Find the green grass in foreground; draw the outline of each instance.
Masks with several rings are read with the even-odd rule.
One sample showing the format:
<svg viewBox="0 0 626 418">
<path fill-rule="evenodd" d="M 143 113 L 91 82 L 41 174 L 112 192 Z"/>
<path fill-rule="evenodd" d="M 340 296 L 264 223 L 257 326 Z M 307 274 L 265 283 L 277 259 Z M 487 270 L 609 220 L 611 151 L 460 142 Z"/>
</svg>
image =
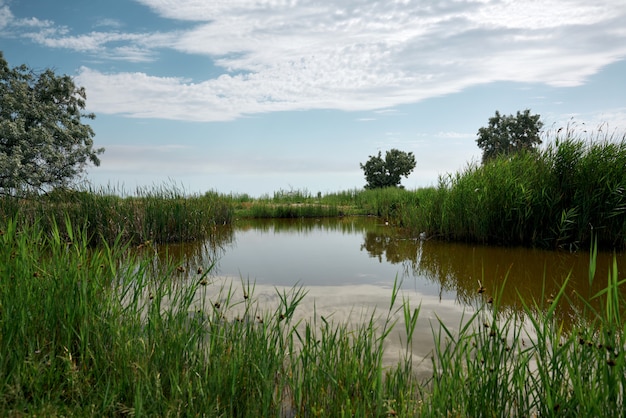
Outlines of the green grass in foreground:
<svg viewBox="0 0 626 418">
<path fill-rule="evenodd" d="M 0 227 L 0 415 L 65 416 L 356 416 L 622 416 L 626 383 L 623 310 L 616 267 L 609 276 L 606 289 L 595 296 L 604 301 L 602 310 L 582 312 L 579 326 L 566 335 L 555 317 L 558 301 L 571 297 L 562 290 L 548 307 L 526 300 L 523 318 L 498 312 L 497 291 L 493 305 L 485 302 L 455 329 L 449 324 L 434 325 L 433 378 L 419 383 L 413 373 L 409 346 L 396 367 L 385 368 L 382 363 L 383 347 L 398 314 L 410 342 L 420 310 L 411 309 L 406 300 L 399 301 L 399 288 L 392 290 L 388 311 L 366 317 L 360 326 L 353 327 L 316 316 L 297 322 L 293 316 L 307 292 L 302 287 L 278 292 L 278 307 L 265 312 L 254 298 L 254 286 L 243 284 L 243 299 L 231 288 L 222 288 L 218 297 L 210 299 L 204 291 L 213 286 L 207 272 L 190 274 L 185 280 L 173 265 L 155 268 L 150 253 L 133 256 L 119 242 L 89 250 L 85 231 L 75 230 L 68 224 L 45 235 L 37 225 L 20 228 L 12 220 Z"/>
<path fill-rule="evenodd" d="M 65 237 L 56 226 L 51 234 L 44 234 L 35 226 L 20 230 L 14 221 L 2 227 L 0 255 L 0 415 L 91 416 L 114 415 L 157 416 L 181 415 L 232 416 L 278 416 L 296 413 L 300 416 L 357 415 L 385 415 L 391 399 L 404 399 L 403 403 L 394 403 L 394 408 L 407 412 L 414 410 L 413 386 L 408 376 L 404 385 L 393 385 L 394 379 L 383 379 L 382 360 L 383 335 L 379 335 L 374 319 L 356 329 L 333 323 L 293 323 L 292 315 L 305 294 L 301 287 L 279 294 L 281 302 L 275 312 L 259 311 L 251 288 L 246 288 L 248 297 L 234 301 L 232 289 L 223 289 L 219 299 L 210 301 L 203 296 L 205 286 L 212 286 L 206 272 L 183 281 L 174 267 L 154 269 L 151 256 L 133 258 L 119 243 L 90 251 L 85 234 L 64 225 Z"/>
</svg>

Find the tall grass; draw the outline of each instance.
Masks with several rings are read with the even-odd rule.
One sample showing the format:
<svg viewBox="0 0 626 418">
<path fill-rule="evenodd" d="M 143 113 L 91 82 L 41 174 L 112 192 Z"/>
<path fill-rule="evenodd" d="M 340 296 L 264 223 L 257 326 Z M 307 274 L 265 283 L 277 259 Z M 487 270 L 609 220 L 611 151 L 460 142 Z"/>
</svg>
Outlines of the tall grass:
<svg viewBox="0 0 626 418">
<path fill-rule="evenodd" d="M 404 207 L 398 218 L 417 233 L 424 231 L 429 235 L 452 240 L 504 245 L 523 245 L 572 250 L 590 245 L 591 235 L 596 236 L 601 247 L 624 248 L 626 244 L 626 136 L 620 138 L 600 130 L 594 134 L 582 134 L 571 128 L 549 134 L 547 147 L 535 152 L 524 152 L 496 159 L 483 165 L 469 164 L 462 172 L 441 176 L 437 190 L 423 190 L 415 193 L 421 196 L 416 205 Z"/>
<path fill-rule="evenodd" d="M 338 207 L 330 205 L 324 205 L 320 203 L 290 204 L 279 203 L 279 204 L 256 201 L 243 210 L 238 211 L 238 216 L 245 218 L 311 218 L 334 217 L 342 216 L 344 214 Z"/>
<path fill-rule="evenodd" d="M 85 229 L 74 230 L 69 219 L 64 226 L 53 225 L 51 233 L 43 233 L 38 224 L 27 225 L 10 220 L 2 228 L 0 262 L 0 415 L 149 416 L 191 415 L 248 417 L 257 416 L 384 415 L 393 403 L 394 410 L 410 414 L 415 407 L 412 395 L 416 382 L 406 373 L 400 386 L 392 378 L 383 379 L 382 347 L 392 325 L 389 312 L 383 319 L 382 331 L 374 315 L 357 330 L 316 317 L 302 322 L 294 320 L 294 313 L 306 293 L 301 287 L 278 293 L 279 304 L 272 309 L 264 309 L 254 297 L 254 286 L 243 282 L 241 292 L 228 286 L 207 291 L 213 284 L 206 265 L 204 272 L 181 272 L 174 263 L 155 267 L 151 256 L 141 252 L 134 256 L 118 241 L 97 249 L 89 248 Z M 394 297 L 389 311 L 396 309 Z"/>
<path fill-rule="evenodd" d="M 277 291 L 274 305 L 255 299 L 255 285 L 243 281 L 240 287 L 215 284 L 208 265 L 196 271 L 177 269 L 180 260 L 155 266 L 153 256 L 146 252 L 132 252 L 118 241 L 90 249 L 86 229 L 75 229 L 67 217 L 63 226 L 54 224 L 47 233 L 38 224 L 30 225 L 8 220 L 0 230 L 0 415 L 70 416 L 157 416 L 190 415 L 247 417 L 256 416 L 622 416 L 626 389 L 624 303 L 620 290 L 624 283 L 615 263 L 606 278 L 596 278 L 593 253 L 590 262 L 590 280 L 606 280 L 606 288 L 591 297 L 602 303 L 583 302 L 584 309 L 574 327 L 565 331 L 558 314 L 559 306 L 581 296 L 565 293 L 565 284 L 551 302 L 522 301 L 524 309 L 520 316 L 499 310 L 504 289 L 480 289 L 476 309 L 455 328 L 440 321 L 433 326 L 433 379 L 420 383 L 413 374 L 411 348 L 420 308 L 411 310 L 407 299 L 400 300 L 399 282 L 392 288 L 389 306 L 380 313 L 364 313 L 360 325 L 349 326 L 314 313 L 311 318 L 298 319 L 296 312 L 307 291 L 301 287 Z M 384 342 L 396 325 L 396 317 L 402 319 L 407 350 L 396 366 L 387 368 L 382 365 Z"/>
<path fill-rule="evenodd" d="M 215 226 L 233 222 L 234 210 L 228 199 L 214 192 L 209 192 L 203 195 L 188 195 L 176 185 L 137 189 L 134 195 L 123 197 L 126 193 L 122 190 L 110 188 L 79 190 L 56 190 L 47 195 L 19 199 L 5 195 L 0 200 L 0 219 L 8 219 L 15 218 L 24 223 L 33 224 L 37 222 L 42 230 L 51 231 L 54 224 L 65 227 L 64 219 L 67 214 L 75 230 L 84 228 L 91 245 L 104 241 L 110 244 L 120 237 L 125 242 L 140 244 L 148 241 L 162 243 L 192 241 L 210 237 Z"/>
<path fill-rule="evenodd" d="M 357 189 L 332 193 L 312 195 L 306 190 L 276 191 L 273 196 L 266 195 L 256 199 L 249 199 L 235 195 L 233 199 L 238 217 L 251 218 L 292 218 L 333 217 L 349 215 L 368 215 L 381 217 L 388 221 L 393 221 L 403 226 L 410 224 L 410 219 L 402 217 L 407 213 L 406 208 L 415 207 L 421 200 L 419 196 L 402 188 L 391 187 L 382 189 L 362 190 Z"/>
<path fill-rule="evenodd" d="M 624 337 L 626 329 L 621 319 L 624 307 L 621 287 L 625 282 L 619 279 L 616 263 L 608 276 L 606 288 L 591 297 L 591 301 L 578 295 L 569 295 L 565 292 L 567 279 L 556 296 L 545 303 L 543 294 L 539 301 L 521 301 L 523 308 L 521 313 L 505 313 L 500 310 L 498 302 L 502 295 L 502 290 L 496 290 L 493 300 L 481 297 L 482 303 L 469 320 L 461 322 L 458 333 L 440 322 L 438 329 L 434 328 L 435 354 L 433 360 L 434 374 L 431 389 L 424 403 L 426 416 L 593 416 L 600 417 L 623 416 L 626 387 L 626 370 L 624 358 Z M 570 298 L 581 298 L 586 307 L 578 316 L 576 326 L 566 331 L 558 314 L 561 304 L 574 302 Z M 591 302 L 598 298 L 605 309 L 594 309 Z M 590 265 L 590 276 L 593 280 L 594 259 Z"/>
<path fill-rule="evenodd" d="M 388 188 L 363 190 L 358 196 L 357 205 L 363 209 L 368 215 L 372 215 L 380 217 L 388 221 L 392 221 L 396 219 L 401 219 L 402 213 L 409 207 L 417 206 L 419 203 L 418 195 L 414 193 L 409 192 L 401 188 L 392 187 Z"/>
<path fill-rule="evenodd" d="M 274 192 L 273 196 L 265 195 L 255 199 L 246 195 L 234 196 L 230 196 L 238 218 L 282 218 L 286 219 L 295 218 L 313 218 L 336 217 L 345 215 L 347 213 L 335 204 L 322 202 L 321 192 L 316 196 L 311 195 L 308 190 L 292 189 L 290 190 L 281 190 Z"/>
<path fill-rule="evenodd" d="M 471 416 L 475 417 L 512 416 L 532 416 L 534 409 L 532 395 L 532 388 L 527 384 L 531 371 L 528 365 L 531 358 L 529 349 L 510 345 L 508 332 L 512 332 L 512 343 L 519 343 L 522 328 L 510 317 L 502 322 L 482 308 L 460 323 L 458 334 L 440 321 L 438 329 L 433 328 L 433 335 L 435 342 L 435 351 L 433 359 L 434 374 L 424 407 L 425 416 Z"/>
</svg>

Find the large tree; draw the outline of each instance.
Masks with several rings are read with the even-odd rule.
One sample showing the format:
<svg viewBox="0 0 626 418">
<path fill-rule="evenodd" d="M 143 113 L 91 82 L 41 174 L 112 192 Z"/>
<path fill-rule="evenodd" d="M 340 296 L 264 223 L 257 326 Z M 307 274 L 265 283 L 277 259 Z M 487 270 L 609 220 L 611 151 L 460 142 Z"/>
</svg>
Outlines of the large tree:
<svg viewBox="0 0 626 418">
<path fill-rule="evenodd" d="M 402 176 L 407 177 L 412 172 L 416 165 L 415 158 L 412 152 L 407 153 L 396 149 L 387 150 L 384 160 L 380 151 L 377 156 L 369 156 L 369 160 L 364 164 L 360 164 L 361 170 L 363 168 L 367 183 L 365 189 L 371 189 L 387 187 L 396 187 L 400 185 Z"/>
<path fill-rule="evenodd" d="M 480 128 L 477 133 L 478 137 L 476 141 L 479 148 L 483 149 L 482 162 L 484 163 L 500 155 L 506 155 L 524 150 L 529 150 L 533 149 L 542 142 L 540 138 L 540 131 L 543 125 L 538 114 L 531 115 L 529 108 L 522 112 L 518 111 L 516 115 L 503 116 L 497 110 L 494 117 L 490 118 L 488 126 Z"/>
<path fill-rule="evenodd" d="M 100 162 L 98 157 L 105 149 L 93 149 L 94 132 L 88 124 L 82 123 L 82 118 L 91 119 L 95 117 L 93 113 L 84 113 L 86 96 L 85 89 L 75 85 L 72 78 L 66 75 L 58 76 L 50 68 L 38 73 L 24 65 L 10 68 L 0 50 L 0 194 L 14 194 L 21 191 L 43 191 L 58 186 L 66 186 L 83 173 L 86 165 L 90 162 L 97 166 Z"/>
</svg>

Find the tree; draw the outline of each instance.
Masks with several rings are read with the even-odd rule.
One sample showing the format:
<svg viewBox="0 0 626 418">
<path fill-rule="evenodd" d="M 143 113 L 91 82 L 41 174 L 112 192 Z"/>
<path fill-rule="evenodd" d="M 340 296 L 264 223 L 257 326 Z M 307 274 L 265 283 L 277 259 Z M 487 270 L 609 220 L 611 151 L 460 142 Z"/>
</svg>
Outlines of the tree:
<svg viewBox="0 0 626 418">
<path fill-rule="evenodd" d="M 53 187 L 66 186 L 84 172 L 85 167 L 89 161 L 98 167 L 100 162 L 98 157 L 105 149 L 93 149 L 93 141 L 94 133 L 90 126 L 81 122 L 81 118 L 94 119 L 95 115 L 91 113 L 84 114 L 86 95 L 84 88 L 76 87 L 71 77 L 66 75 L 58 76 L 50 68 L 38 74 L 25 65 L 10 69 L 0 50 L 0 194 L 14 194 L 25 190 L 40 192 Z"/>
<path fill-rule="evenodd" d="M 367 183 L 365 186 L 366 189 L 371 189 L 387 187 L 396 187 L 400 185 L 401 177 L 407 177 L 412 172 L 416 165 L 415 158 L 412 152 L 408 153 L 394 149 L 386 152 L 384 161 L 379 150 L 378 156 L 369 156 L 369 160 L 364 164 L 360 164 L 361 170 L 363 168 Z"/>
<path fill-rule="evenodd" d="M 522 114 L 519 110 L 515 115 L 502 116 L 497 110 L 495 116 L 489 119 L 489 125 L 478 130 L 477 145 L 483 150 L 482 161 L 484 163 L 500 155 L 507 155 L 524 150 L 532 150 L 542 142 L 540 138 L 539 133 L 544 124 L 540 120 L 540 115 L 531 115 L 528 108 Z"/>
</svg>

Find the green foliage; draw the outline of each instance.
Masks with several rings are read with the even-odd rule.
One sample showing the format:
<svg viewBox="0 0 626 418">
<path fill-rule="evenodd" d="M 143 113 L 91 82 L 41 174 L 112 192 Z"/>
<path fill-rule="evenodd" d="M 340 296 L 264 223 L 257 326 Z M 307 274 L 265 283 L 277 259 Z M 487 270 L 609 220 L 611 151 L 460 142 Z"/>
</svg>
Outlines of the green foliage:
<svg viewBox="0 0 626 418">
<path fill-rule="evenodd" d="M 549 300 L 543 297 L 538 301 L 522 301 L 521 313 L 506 313 L 498 306 L 504 290 L 496 291 L 493 300 L 483 297 L 477 310 L 469 319 L 461 322 L 456 331 L 440 322 L 439 329 L 434 329 L 435 348 L 433 381 L 422 410 L 422 416 L 463 416 L 482 417 L 505 416 L 586 416 L 609 417 L 623 415 L 626 380 L 626 364 L 623 353 L 623 340 L 626 329 L 620 316 L 624 306 L 623 292 L 616 265 L 608 276 L 607 287 L 592 297 L 591 301 L 598 299 L 607 309 L 596 310 L 589 305 L 579 314 L 575 328 L 566 332 L 557 314 L 563 304 L 572 303 L 566 291 L 567 280 Z"/>
<path fill-rule="evenodd" d="M 550 300 L 544 293 L 537 301 L 521 301 L 521 315 L 504 311 L 500 304 L 506 289 L 482 289 L 472 314 L 454 327 L 441 321 L 433 328 L 432 378 L 422 383 L 414 377 L 412 342 L 421 308 L 411 309 L 406 298 L 398 305 L 402 284 L 395 281 L 388 309 L 381 314 L 364 314 L 355 326 L 335 321 L 314 311 L 310 318 L 298 319 L 299 307 L 307 293 L 302 287 L 277 291 L 275 298 L 255 298 L 253 284 L 241 283 L 241 289 L 213 283 L 208 271 L 177 271 L 173 259 L 155 267 L 153 254 L 132 253 L 118 241 L 95 249 L 89 248 L 85 229 L 73 229 L 69 218 L 61 230 L 58 224 L 45 234 L 39 225 L 26 226 L 11 220 L 0 225 L 0 323 L 0 415 L 5 416 L 320 416 L 584 416 L 611 417 L 623 415 L 626 366 L 624 355 L 623 284 L 615 261 L 606 279 L 606 287 L 587 300 L 572 329 L 565 329 L 558 315 L 563 304 L 581 297 L 566 291 L 567 280 Z M 398 320 L 403 323 L 404 355 L 396 367 L 385 368 L 382 363 L 386 341 Z M 594 281 L 594 259 L 591 255 L 589 278 Z"/>
<path fill-rule="evenodd" d="M 380 217 L 388 221 L 396 223 L 401 226 L 404 226 L 402 216 L 408 207 L 416 207 L 419 203 L 418 196 L 414 192 L 399 188 L 393 187 L 386 188 L 366 189 L 359 195 L 359 205 L 364 210 L 366 215 L 372 215 Z"/>
<path fill-rule="evenodd" d="M 59 76 L 49 69 L 37 75 L 25 65 L 11 69 L 0 51 L 0 194 L 15 194 L 25 191 L 33 191 L 37 192 L 53 187 L 66 185 L 82 174 L 88 162 L 99 165 L 98 156 L 105 150 L 93 148 L 93 139 L 94 133 L 90 126 L 81 122 L 81 118 L 93 119 L 95 115 L 82 113 L 85 107 L 86 94 L 84 88 L 77 88 L 69 75 Z"/>
<path fill-rule="evenodd" d="M 37 223 L 45 230 L 51 230 L 55 223 L 63 228 L 65 215 L 69 215 L 74 230 L 85 226 L 88 239 L 91 246 L 104 242 L 112 243 L 117 239 L 133 244 L 183 242 L 206 239 L 212 235 L 217 225 L 231 224 L 234 216 L 234 208 L 229 198 L 210 192 L 203 195 L 188 195 L 181 189 L 172 184 L 159 187 L 140 188 L 131 196 L 122 197 L 126 192 L 109 188 L 81 190 L 56 189 L 47 194 L 27 199 L 18 199 L 8 196 L 0 197 L 0 221 L 17 217 L 23 225 L 32 225 Z"/>
<path fill-rule="evenodd" d="M 278 292 L 271 307 L 267 299 L 255 299 L 254 286 L 244 282 L 241 289 L 214 283 L 208 272 L 181 271 L 171 259 L 156 267 L 151 252 L 131 252 L 117 241 L 96 249 L 88 248 L 84 229 L 73 230 L 69 219 L 62 229 L 55 225 L 48 235 L 37 225 L 26 226 L 13 220 L 0 224 L 0 310 L 0 416 L 230 416 L 234 417 L 283 416 L 384 416 L 391 404 L 402 417 L 416 414 L 415 394 L 417 384 L 409 369 L 403 368 L 383 379 L 382 353 L 399 308 L 393 304 L 380 322 L 374 315 L 355 329 L 344 324 L 334 324 L 319 315 L 298 321 L 298 307 L 307 293 L 300 287 Z M 392 301 L 397 297 L 399 286 L 395 286 Z M 415 328 L 413 320 L 407 329 Z"/>
<path fill-rule="evenodd" d="M 477 144 L 483 151 L 482 161 L 484 163 L 500 155 L 507 155 L 524 150 L 531 150 L 541 143 L 540 132 L 543 124 L 540 120 L 540 115 L 531 115 L 528 108 L 522 113 L 518 111 L 516 115 L 503 116 L 497 110 L 494 117 L 490 118 L 488 126 L 480 128 L 478 132 Z"/>
<path fill-rule="evenodd" d="M 314 196 L 302 191 L 292 191 L 288 193 L 280 191 L 274 193 L 273 197 L 264 196 L 246 201 L 234 200 L 234 204 L 238 218 L 317 218 L 356 215 L 371 215 L 380 217 L 390 221 L 394 221 L 401 226 L 406 226 L 410 224 L 411 220 L 402 216 L 408 207 L 415 207 L 420 200 L 418 195 L 414 192 L 395 187 L 353 190 Z"/>
<path fill-rule="evenodd" d="M 396 187 L 400 185 L 401 177 L 407 177 L 414 169 L 416 165 L 415 158 L 412 152 L 407 153 L 396 149 L 392 149 L 386 152 L 384 160 L 380 151 L 377 156 L 370 156 L 368 161 L 364 164 L 360 164 L 361 169 L 363 169 L 367 183 L 365 189 L 371 189 L 389 187 Z"/>
<path fill-rule="evenodd" d="M 419 195 L 417 206 L 405 205 L 393 220 L 409 227 L 417 233 L 426 231 L 428 235 L 452 240 L 504 245 L 522 245 L 556 249 L 574 250 L 589 245 L 592 235 L 596 237 L 600 246 L 606 248 L 624 248 L 626 244 L 626 177 L 626 135 L 620 138 L 600 132 L 594 137 L 584 137 L 569 129 L 565 132 L 558 132 L 553 140 L 542 150 L 532 151 L 523 150 L 512 155 L 497 157 L 482 165 L 470 164 L 461 172 L 442 176 L 436 190 L 426 189 L 415 191 Z"/>
</svg>

